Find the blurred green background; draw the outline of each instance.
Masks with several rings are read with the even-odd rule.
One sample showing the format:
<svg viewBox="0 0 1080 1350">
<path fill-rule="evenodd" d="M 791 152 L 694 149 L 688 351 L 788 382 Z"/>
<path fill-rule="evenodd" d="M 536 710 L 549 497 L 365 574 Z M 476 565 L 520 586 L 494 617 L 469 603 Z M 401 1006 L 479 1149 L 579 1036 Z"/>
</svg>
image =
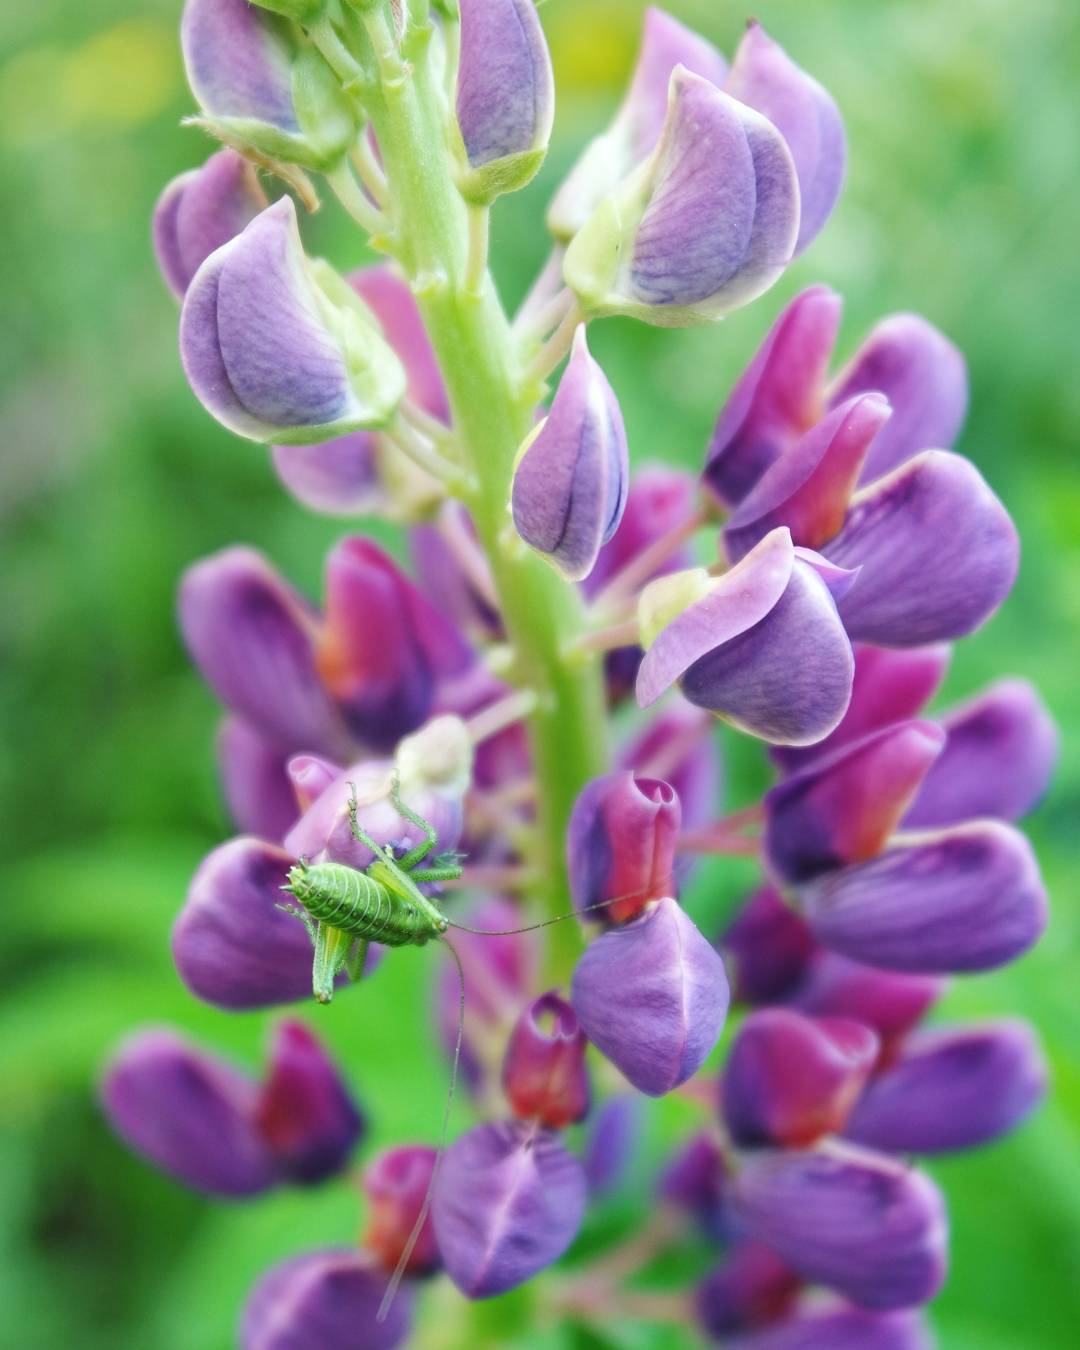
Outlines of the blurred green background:
<svg viewBox="0 0 1080 1350">
<path fill-rule="evenodd" d="M 229 1345 L 243 1293 L 267 1262 L 312 1245 L 351 1239 L 358 1209 L 347 1187 L 278 1195 L 244 1206 L 208 1205 L 148 1170 L 111 1139 L 94 1106 L 94 1077 L 115 1038 L 141 1021 L 171 1021 L 255 1064 L 268 1019 L 227 1016 L 194 1003 L 171 970 L 166 934 L 196 861 L 226 833 L 209 752 L 216 707 L 188 666 L 174 630 L 173 593 L 182 567 L 233 540 L 259 545 L 315 595 L 323 552 L 341 527 L 306 515 L 282 495 L 261 449 L 232 440 L 203 413 L 185 387 L 176 356 L 176 309 L 156 275 L 147 239 L 150 208 L 165 180 L 206 156 L 208 144 L 178 123 L 190 109 L 175 38 L 181 0 L 41 0 L 0 8 L 0 260 L 4 313 L 0 367 L 0 517 L 3 529 L 0 690 L 7 725 L 0 746 L 6 873 L 0 946 L 0 1344 L 21 1350 L 218 1350 Z M 970 359 L 974 405 L 961 444 L 1012 508 L 1026 542 L 1022 577 L 1004 613 L 956 654 L 946 702 L 1007 671 L 1037 680 L 1072 744 L 1079 728 L 1080 478 L 1077 473 L 1080 180 L 1075 169 L 1080 40 L 1076 0 L 755 0 L 754 15 L 835 93 L 847 120 L 852 162 L 845 196 L 824 236 L 767 297 L 714 329 L 672 334 L 614 321 L 597 328 L 594 345 L 622 399 L 636 456 L 696 464 L 724 392 L 787 297 L 814 279 L 845 293 L 844 353 L 879 315 L 902 308 L 921 310 L 958 342 Z M 1030 823 L 1055 901 L 1055 922 L 1038 951 L 1010 971 L 954 985 L 946 1015 L 1024 1014 L 1039 1023 L 1054 1068 L 1054 1097 L 1027 1129 L 1006 1143 L 933 1168 L 949 1191 L 953 1221 L 953 1272 L 933 1319 L 947 1350 L 1045 1350 L 1076 1345 L 1080 1310 L 1080 1029 L 1077 872 L 1080 760 L 1067 751 L 1050 798 Z M 513 302 L 545 255 L 542 204 L 579 144 L 607 118 L 635 53 L 641 0 L 550 0 L 542 9 L 554 51 L 561 99 L 551 160 L 531 188 L 495 211 L 496 268 Z M 374 1141 L 434 1134 L 444 1070 L 431 1049 L 421 990 L 426 956 L 389 961 L 365 1000 L 351 996 L 324 1025 L 374 1117 Z M 514 1340 L 529 1306 L 512 1298 L 473 1331 L 471 1344 L 677 1345 L 679 1337 L 613 1326 L 610 1341 L 537 1329 Z M 671 0 L 670 9 L 731 50 L 745 17 L 741 4 Z M 310 243 L 347 267 L 360 259 L 346 223 L 330 207 L 310 225 Z M 737 896 L 746 874 L 710 871 L 695 889 L 697 912 L 714 917 Z M 735 751 L 731 797 L 738 803 L 760 774 L 751 753 Z M 635 1216 L 633 1189 L 621 1202 L 627 1223 Z"/>
</svg>

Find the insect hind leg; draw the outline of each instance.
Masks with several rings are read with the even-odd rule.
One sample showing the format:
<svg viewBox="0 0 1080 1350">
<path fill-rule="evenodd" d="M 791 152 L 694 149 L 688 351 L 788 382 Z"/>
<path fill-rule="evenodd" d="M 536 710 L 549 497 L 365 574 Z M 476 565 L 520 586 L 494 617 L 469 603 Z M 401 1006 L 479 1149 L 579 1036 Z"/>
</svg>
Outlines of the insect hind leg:
<svg viewBox="0 0 1080 1350">
<path fill-rule="evenodd" d="M 431 852 L 438 842 L 438 836 L 433 826 L 405 803 L 400 794 L 400 782 L 395 774 L 391 787 L 391 802 L 402 817 L 422 831 L 425 837 L 420 843 L 415 846 L 399 860 L 398 864 L 404 871 L 410 871 Z"/>
</svg>

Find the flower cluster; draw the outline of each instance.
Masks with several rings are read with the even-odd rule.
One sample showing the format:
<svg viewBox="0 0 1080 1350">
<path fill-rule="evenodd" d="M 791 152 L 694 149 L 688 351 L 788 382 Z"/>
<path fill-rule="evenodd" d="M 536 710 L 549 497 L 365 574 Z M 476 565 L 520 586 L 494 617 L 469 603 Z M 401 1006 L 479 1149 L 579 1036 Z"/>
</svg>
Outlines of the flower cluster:
<svg viewBox="0 0 1080 1350">
<path fill-rule="evenodd" d="M 397 946 L 448 944 L 433 990 L 433 1028 L 477 1120 L 448 1144 L 403 1142 L 364 1164 L 362 1239 L 296 1254 L 264 1275 L 243 1309 L 240 1338 L 247 1350 L 331 1350 L 406 1344 L 424 1283 L 444 1274 L 468 1301 L 506 1293 L 569 1257 L 536 1294 L 549 1313 L 586 1320 L 624 1316 L 682 1320 L 740 1350 L 914 1350 L 929 1343 L 922 1310 L 946 1277 L 946 1203 L 914 1158 L 984 1144 L 1019 1124 L 1041 1099 L 1046 1077 L 1036 1039 L 1021 1022 L 922 1027 L 951 976 L 994 969 L 1028 951 L 1046 924 L 1046 899 L 1032 850 L 1015 824 L 1043 794 L 1057 753 L 1054 725 L 1030 686 L 1006 679 L 954 710 L 927 713 L 956 641 L 984 625 L 1011 591 L 1019 547 L 1008 513 L 973 464 L 952 449 L 967 407 L 966 365 L 949 340 L 918 315 L 885 318 L 830 379 L 841 301 L 818 285 L 788 303 L 722 407 L 698 477 L 657 463 L 632 472 L 619 396 L 588 347 L 587 325 L 613 314 L 668 328 L 717 320 L 762 294 L 823 229 L 843 185 L 845 129 L 831 96 L 754 22 L 729 63 L 708 41 L 651 7 L 626 99 L 552 196 L 552 257 L 511 321 L 487 270 L 489 211 L 542 166 L 555 112 L 550 56 L 533 0 L 186 0 L 181 39 L 199 120 L 225 147 L 165 188 L 154 217 L 154 242 L 164 279 L 181 302 L 180 353 L 194 396 L 231 432 L 266 445 L 282 486 L 308 510 L 347 517 L 375 512 L 408 525 L 411 570 L 361 533 L 330 550 L 321 609 L 302 597 L 259 552 L 233 546 L 191 567 L 180 586 L 179 623 L 192 659 L 224 707 L 217 760 L 236 836 L 199 866 L 173 929 L 174 963 L 192 995 L 222 1010 L 270 1008 L 314 995 L 378 1003 L 377 965 Z M 130 1147 L 189 1187 L 231 1198 L 342 1175 L 367 1126 L 343 1078 L 302 1022 L 278 1023 L 262 1082 L 163 1029 L 140 1032 L 118 1050 L 103 1079 L 103 1109 Z M 762 881 L 722 933 L 704 933 L 679 901 L 688 870 L 701 855 L 755 857 Z M 345 273 L 305 252 L 297 209 L 329 190 L 388 261 Z M 766 744 L 774 780 L 760 802 L 722 816 L 717 720 Z M 620 1246 L 590 1262 L 571 1250 L 587 1216 L 632 1176 L 639 1223 Z M 639 1146 L 644 1099 L 681 1093 L 697 1123 L 658 1163 Z M 704 1258 L 677 1289 L 642 1291 L 653 1258 L 689 1239 Z M 722 1063 L 715 1051 L 733 1007 L 738 1021 Z"/>
</svg>

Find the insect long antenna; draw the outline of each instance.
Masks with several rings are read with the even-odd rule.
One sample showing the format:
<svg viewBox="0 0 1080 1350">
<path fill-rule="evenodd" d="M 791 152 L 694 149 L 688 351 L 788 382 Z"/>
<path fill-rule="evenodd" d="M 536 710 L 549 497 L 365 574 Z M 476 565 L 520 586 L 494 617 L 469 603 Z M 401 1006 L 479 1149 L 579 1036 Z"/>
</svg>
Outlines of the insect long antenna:
<svg viewBox="0 0 1080 1350">
<path fill-rule="evenodd" d="M 453 945 L 444 936 L 440 939 L 449 950 L 457 968 L 459 987 L 459 1009 L 456 1039 L 453 1054 L 449 1085 L 435 1161 L 421 1208 L 385 1291 L 377 1313 L 377 1322 L 385 1321 L 430 1212 L 434 1189 L 445 1152 L 451 1111 L 456 1088 L 463 1042 L 466 1001 L 464 969 L 459 955 Z"/>
<path fill-rule="evenodd" d="M 450 927 L 472 934 L 488 936 L 507 936 L 532 932 L 593 912 L 606 909 L 611 906 L 644 893 L 640 891 L 611 898 L 605 901 L 585 907 L 523 927 L 507 930 L 491 930 L 474 928 L 449 920 L 447 921 Z"/>
</svg>

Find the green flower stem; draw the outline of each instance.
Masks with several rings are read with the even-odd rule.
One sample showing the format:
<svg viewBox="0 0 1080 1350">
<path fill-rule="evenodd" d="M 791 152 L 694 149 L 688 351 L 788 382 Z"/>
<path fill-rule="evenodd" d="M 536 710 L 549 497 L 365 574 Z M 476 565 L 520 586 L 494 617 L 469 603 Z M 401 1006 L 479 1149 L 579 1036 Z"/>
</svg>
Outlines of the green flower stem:
<svg viewBox="0 0 1080 1350">
<path fill-rule="evenodd" d="M 522 372 L 514 338 L 486 267 L 479 278 L 470 278 L 469 212 L 454 183 L 447 146 L 445 97 L 432 70 L 429 28 L 413 28 L 406 36 L 407 77 L 385 79 L 367 101 L 394 204 L 395 250 L 416 295 L 447 386 L 455 427 L 472 481 L 464 493 L 486 550 L 515 659 L 510 678 L 538 696 L 528 721 L 539 803 L 535 897 L 549 916 L 564 913 L 571 907 L 565 863 L 565 832 L 572 806 L 584 783 L 607 767 L 606 718 L 600 659 L 564 661 L 585 626 L 581 598 L 547 564 L 524 547 L 513 530 L 508 507 L 514 463 L 519 446 L 530 431 L 542 386 Z M 564 983 L 581 948 L 578 926 L 567 922 L 550 928 L 548 979 Z M 363 18 L 383 70 L 392 38 L 386 11 L 380 5 Z"/>
</svg>

